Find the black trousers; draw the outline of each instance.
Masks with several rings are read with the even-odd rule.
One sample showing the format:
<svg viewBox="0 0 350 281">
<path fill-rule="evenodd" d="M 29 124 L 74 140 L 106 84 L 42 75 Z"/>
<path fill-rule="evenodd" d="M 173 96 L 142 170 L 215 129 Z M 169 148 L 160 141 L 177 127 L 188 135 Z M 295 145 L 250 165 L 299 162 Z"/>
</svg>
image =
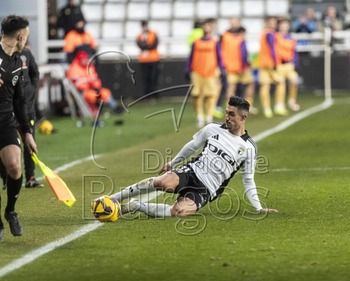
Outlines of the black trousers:
<svg viewBox="0 0 350 281">
<path fill-rule="evenodd" d="M 158 74 L 158 62 L 149 62 L 147 63 L 140 63 L 141 71 L 142 72 L 144 95 L 145 95 L 149 94 L 156 90 L 157 90 Z M 150 96 L 151 97 L 156 97 L 159 95 L 155 94 Z"/>
</svg>

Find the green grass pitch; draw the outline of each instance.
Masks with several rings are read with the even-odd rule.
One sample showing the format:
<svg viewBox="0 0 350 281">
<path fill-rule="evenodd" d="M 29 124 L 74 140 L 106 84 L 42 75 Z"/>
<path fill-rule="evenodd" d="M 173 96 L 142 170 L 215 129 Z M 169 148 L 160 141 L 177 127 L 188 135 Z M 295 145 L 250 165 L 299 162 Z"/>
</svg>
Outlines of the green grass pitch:
<svg viewBox="0 0 350 281">
<path fill-rule="evenodd" d="M 114 223 L 107 223 L 97 229 L 67 244 L 4 276 L 0 280 L 167 280 L 350 280 L 349 216 L 350 190 L 350 120 L 349 116 L 350 96 L 346 94 L 338 94 L 332 107 L 308 117 L 286 129 L 259 142 L 259 155 L 269 162 L 256 176 L 261 201 L 270 207 L 279 209 L 279 213 L 266 216 L 246 213 L 252 210 L 243 198 L 243 188 L 240 175 L 236 176 L 229 185 L 228 195 L 204 208 L 195 216 L 188 218 L 149 219 L 145 216 L 122 218 Z M 59 173 L 78 199 L 72 209 L 57 201 L 47 184 L 41 189 L 22 189 L 17 208 L 25 228 L 23 237 L 12 237 L 6 224 L 4 241 L 0 245 L 0 269 L 29 252 L 69 234 L 85 225 L 93 222 L 89 206 L 91 199 L 103 193 L 110 193 L 146 177 L 155 175 L 155 170 L 168 157 L 173 156 L 192 136 L 196 130 L 191 104 L 187 105 L 177 133 L 170 112 L 161 113 L 146 119 L 144 117 L 157 111 L 174 107 L 178 114 L 182 103 L 161 101 L 155 104 L 143 103 L 130 108 L 130 113 L 105 119 L 106 127 L 98 128 L 94 136 L 90 124 L 80 128 L 75 127 L 76 120 L 65 118 L 52 120 L 59 133 L 49 136 L 37 135 L 40 159 L 48 166 L 53 169 L 75 160 L 89 156 L 92 150 L 96 156 L 96 163 L 90 160 Z M 289 117 L 278 117 L 268 120 L 259 115 L 249 117 L 247 129 L 253 136 L 280 123 Z M 304 109 L 323 102 L 322 97 L 307 95 L 299 97 Z M 155 200 L 173 202 L 175 196 L 161 195 Z M 124 119 L 125 125 L 113 126 L 114 119 Z M 155 155 L 162 155 L 160 162 L 156 160 Z M 1 190 L 4 203 L 5 192 Z"/>
</svg>

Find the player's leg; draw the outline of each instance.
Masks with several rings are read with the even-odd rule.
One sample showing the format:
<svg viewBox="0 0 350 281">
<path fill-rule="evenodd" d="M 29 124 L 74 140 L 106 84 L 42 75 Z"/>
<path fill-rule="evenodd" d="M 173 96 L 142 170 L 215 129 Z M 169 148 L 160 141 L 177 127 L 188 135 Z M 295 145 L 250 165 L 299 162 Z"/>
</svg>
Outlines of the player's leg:
<svg viewBox="0 0 350 281">
<path fill-rule="evenodd" d="M 3 182 L 3 189 L 6 189 L 7 185 L 7 173 L 6 169 L 3 164 L 1 160 L 0 161 L 0 175 Z"/>
<path fill-rule="evenodd" d="M 43 184 L 35 180 L 35 165 L 32 159 L 31 154 L 26 150 L 28 149 L 24 149 L 23 153 L 24 163 L 25 176 L 26 180 L 25 187 L 29 188 L 42 187 L 43 187 Z M 35 139 L 35 133 L 34 135 L 35 129 L 34 122 L 33 120 L 33 125 L 31 123 L 32 133 L 33 131 L 33 136 Z M 32 118 L 30 119 L 34 120 L 34 118 Z"/>
<path fill-rule="evenodd" d="M 22 183 L 21 158 L 21 150 L 19 146 L 12 144 L 10 145 L 4 146 L 0 152 L 0 156 L 8 173 L 7 186 L 7 195 L 8 199 L 7 204 L 5 210 L 5 218 L 9 223 L 11 232 L 14 236 L 18 236 L 22 235 L 23 228 L 21 223 L 15 211 L 15 205 L 19 195 Z"/>
<path fill-rule="evenodd" d="M 168 172 L 158 177 L 150 178 L 139 182 L 123 190 L 117 194 L 110 196 L 120 202 L 122 201 L 117 199 L 119 198 L 124 199 L 147 193 L 158 190 L 166 192 L 173 193 L 179 185 L 180 180 L 178 175 L 174 172 Z M 122 214 L 138 211 L 142 212 L 152 217 L 167 217 L 171 216 L 171 205 L 165 204 L 145 203 L 138 200 L 132 200 L 125 204 L 122 204 L 121 209 Z"/>
<path fill-rule="evenodd" d="M 217 82 L 217 78 L 215 77 L 209 77 L 211 78 L 206 78 L 205 83 L 203 89 L 204 99 L 205 103 L 205 107 L 206 123 L 208 124 L 212 122 L 215 110 L 216 101 L 219 93 L 219 86 Z"/>
<path fill-rule="evenodd" d="M 168 176 L 162 176 L 158 178 L 158 184 L 167 187 L 162 190 L 179 194 L 178 198 L 172 206 L 167 204 L 160 204 L 140 202 L 139 200 L 132 200 L 121 208 L 123 213 L 139 211 L 151 217 L 161 218 L 168 217 L 182 217 L 195 214 L 196 212 L 208 202 L 209 196 L 209 192 L 196 177 L 193 172 L 173 172 L 168 174 Z M 174 188 L 175 184 L 177 188 Z"/>
<path fill-rule="evenodd" d="M 4 226 L 1 218 L 1 214 L 0 217 L 0 243 L 3 239 Z M 1 211 L 1 193 L 0 195 L 0 213 Z"/>
<path fill-rule="evenodd" d="M 244 99 L 247 100 L 250 105 L 250 109 L 249 112 L 254 115 L 257 114 L 258 114 L 258 109 L 254 107 L 254 101 L 255 87 L 254 78 L 252 73 L 250 69 L 248 69 L 244 71 L 241 77 L 241 81 L 240 82 L 245 86 L 244 91 Z"/>
<path fill-rule="evenodd" d="M 112 198 L 120 202 L 121 202 L 126 199 L 130 199 L 133 197 L 149 193 L 156 191 L 155 187 L 154 186 L 154 181 L 155 177 L 151 177 L 142 180 L 127 187 L 118 192 L 111 195 Z"/>
<path fill-rule="evenodd" d="M 273 74 L 273 79 L 276 84 L 275 95 L 275 103 L 274 110 L 275 114 L 284 116 L 288 114 L 288 112 L 286 108 L 286 72 L 285 65 L 280 65 L 277 70 Z"/>
<path fill-rule="evenodd" d="M 203 78 L 198 75 L 197 73 L 193 72 L 191 75 L 191 81 L 193 85 L 193 87 L 191 93 L 192 101 L 195 114 L 197 121 L 197 127 L 200 128 L 204 126 L 203 105 Z"/>
<path fill-rule="evenodd" d="M 259 72 L 259 78 L 260 88 L 259 92 L 260 100 L 263 111 L 264 114 L 266 118 L 272 118 L 273 114 L 271 109 L 270 90 L 271 79 L 268 72 L 270 70 L 264 69 L 260 69 Z"/>
<path fill-rule="evenodd" d="M 288 105 L 290 109 L 294 111 L 298 111 L 300 110 L 300 106 L 297 102 L 298 88 L 298 74 L 295 70 L 293 64 L 293 67 L 289 73 L 288 78 L 289 86 Z"/>
</svg>

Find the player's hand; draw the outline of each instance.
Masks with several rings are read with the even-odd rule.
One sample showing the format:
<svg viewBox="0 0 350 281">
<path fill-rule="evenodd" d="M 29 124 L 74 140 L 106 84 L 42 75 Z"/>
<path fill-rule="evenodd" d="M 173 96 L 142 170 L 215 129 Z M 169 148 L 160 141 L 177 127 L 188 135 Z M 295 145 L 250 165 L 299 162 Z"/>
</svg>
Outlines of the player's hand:
<svg viewBox="0 0 350 281">
<path fill-rule="evenodd" d="M 274 209 L 266 208 L 262 208 L 264 209 L 260 209 L 259 212 L 260 213 L 278 213 L 278 210 Z"/>
<path fill-rule="evenodd" d="M 24 139 L 24 143 L 27 150 L 31 155 L 34 151 L 34 153 L 38 153 L 37 146 L 35 141 L 31 133 L 25 133 Z"/>
<path fill-rule="evenodd" d="M 173 168 L 169 165 L 171 164 L 167 164 L 163 166 L 160 171 L 159 174 L 162 174 L 167 172 L 171 170 Z"/>
</svg>

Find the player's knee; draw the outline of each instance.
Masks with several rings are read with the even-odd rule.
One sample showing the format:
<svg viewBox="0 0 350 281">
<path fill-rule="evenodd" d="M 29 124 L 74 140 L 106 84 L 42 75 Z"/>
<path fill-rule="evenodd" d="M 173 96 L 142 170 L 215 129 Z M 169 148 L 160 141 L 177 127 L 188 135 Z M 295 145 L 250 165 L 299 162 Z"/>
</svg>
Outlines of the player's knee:
<svg viewBox="0 0 350 281">
<path fill-rule="evenodd" d="M 15 163 L 10 163 L 7 167 L 7 171 L 9 176 L 13 179 L 16 180 L 20 178 L 22 173 L 21 168 L 21 166 L 19 164 Z"/>
<path fill-rule="evenodd" d="M 171 210 L 171 215 L 174 217 L 184 217 L 194 215 L 196 213 L 196 209 L 194 209 L 180 208 L 175 205 L 174 205 Z"/>
<path fill-rule="evenodd" d="M 177 217 L 182 217 L 194 215 L 197 211 L 197 206 L 195 202 L 187 198 L 185 198 L 181 200 L 174 203 L 174 204 L 172 207 L 171 212 L 172 216 Z"/>
<path fill-rule="evenodd" d="M 179 180 L 178 176 L 174 173 L 170 172 L 172 173 L 167 173 L 161 176 L 156 178 L 154 181 L 154 187 L 157 189 L 169 192 L 173 192 L 178 185 L 179 184 Z"/>
</svg>

